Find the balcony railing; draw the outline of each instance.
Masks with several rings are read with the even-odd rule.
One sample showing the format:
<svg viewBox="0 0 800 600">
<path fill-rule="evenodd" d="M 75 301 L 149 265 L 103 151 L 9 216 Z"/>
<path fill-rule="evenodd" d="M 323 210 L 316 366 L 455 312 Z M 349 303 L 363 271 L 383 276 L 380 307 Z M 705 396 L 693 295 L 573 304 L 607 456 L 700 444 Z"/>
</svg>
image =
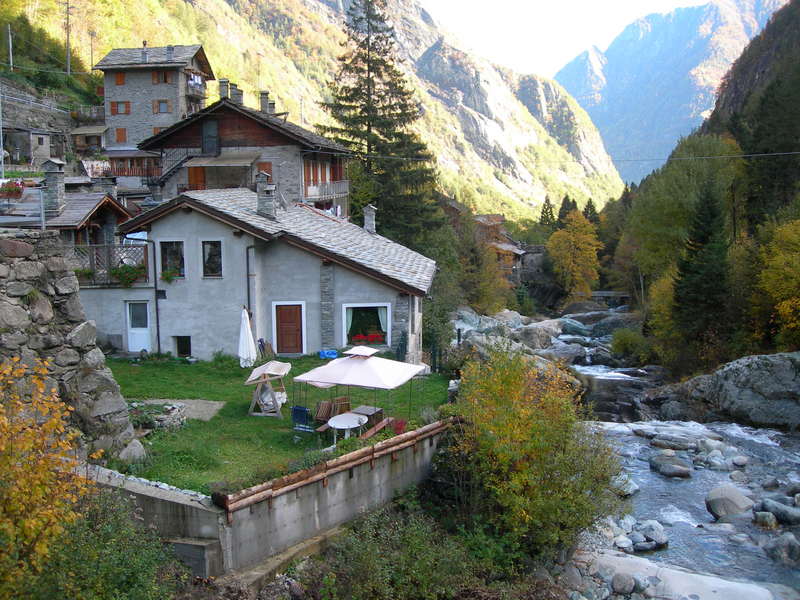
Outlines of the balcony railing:
<svg viewBox="0 0 800 600">
<path fill-rule="evenodd" d="M 187 81 L 186 88 L 186 95 L 193 97 L 201 98 L 205 99 L 207 97 L 206 86 L 202 84 L 195 83 L 191 81 Z"/>
<path fill-rule="evenodd" d="M 149 274 L 147 244 L 140 245 L 76 245 L 66 250 L 66 255 L 70 258 L 72 267 L 75 271 L 82 285 L 122 285 L 120 279 L 131 273 L 131 269 L 116 270 L 122 267 L 139 267 L 141 274 L 135 282 L 147 282 Z"/>
<path fill-rule="evenodd" d="M 123 167 L 115 166 L 111 165 L 111 175 L 116 176 L 151 177 L 160 177 L 162 171 L 161 167 L 147 166 Z"/>
<path fill-rule="evenodd" d="M 349 194 L 349 180 L 346 180 L 331 182 L 324 182 L 316 184 L 310 184 L 305 186 L 305 199 L 310 200 L 331 200 L 348 196 Z"/>
</svg>

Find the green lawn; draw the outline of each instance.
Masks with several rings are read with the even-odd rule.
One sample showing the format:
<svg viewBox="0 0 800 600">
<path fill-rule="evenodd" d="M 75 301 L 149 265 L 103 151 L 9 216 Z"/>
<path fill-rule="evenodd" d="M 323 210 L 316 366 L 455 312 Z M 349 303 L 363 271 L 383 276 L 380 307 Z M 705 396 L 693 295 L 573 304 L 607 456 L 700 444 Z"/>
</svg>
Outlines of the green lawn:
<svg viewBox="0 0 800 600">
<path fill-rule="evenodd" d="M 139 476 L 184 488 L 209 493 L 213 484 L 220 482 L 227 488 L 245 487 L 273 477 L 285 471 L 290 462 L 302 458 L 307 451 L 331 444 L 330 435 L 303 434 L 298 443 L 291 423 L 290 404 L 306 405 L 313 411 L 319 400 L 347 393 L 343 388 L 324 390 L 300 384 L 294 385 L 290 379 L 326 362 L 312 356 L 290 360 L 293 369 L 285 380 L 289 399 L 283 410 L 284 418 L 252 417 L 247 414 L 253 387 L 242 385 L 250 370 L 240 368 L 236 359 L 228 358 L 190 364 L 172 359 L 137 362 L 121 359 L 109 359 L 108 363 L 126 398 L 163 398 L 178 399 L 199 398 L 227 403 L 209 422 L 191 420 L 178 432 L 152 432 L 144 441 L 151 458 L 129 470 Z M 391 392 L 376 392 L 350 388 L 351 405 L 368 404 L 383 407 L 385 415 L 420 422 L 422 408 L 438 406 L 447 400 L 447 378 L 433 373 L 422 381 L 415 380 L 409 394 L 411 382 Z"/>
</svg>

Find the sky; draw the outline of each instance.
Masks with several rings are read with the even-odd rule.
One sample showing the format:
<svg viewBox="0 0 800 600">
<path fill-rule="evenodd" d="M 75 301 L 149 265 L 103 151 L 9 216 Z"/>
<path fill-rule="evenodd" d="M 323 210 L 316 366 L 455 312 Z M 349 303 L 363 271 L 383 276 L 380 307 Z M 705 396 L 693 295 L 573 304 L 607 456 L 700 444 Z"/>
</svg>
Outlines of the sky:
<svg viewBox="0 0 800 600">
<path fill-rule="evenodd" d="M 576 56 L 594 44 L 604 51 L 610 43 L 627 25 L 636 19 L 655 12 L 668 12 L 678 7 L 702 4 L 708 0 L 492 0 L 488 2 L 475 0 L 420 0 L 442 29 L 454 35 L 462 47 L 500 64 L 523 73 L 533 73 L 550 77 Z"/>
</svg>

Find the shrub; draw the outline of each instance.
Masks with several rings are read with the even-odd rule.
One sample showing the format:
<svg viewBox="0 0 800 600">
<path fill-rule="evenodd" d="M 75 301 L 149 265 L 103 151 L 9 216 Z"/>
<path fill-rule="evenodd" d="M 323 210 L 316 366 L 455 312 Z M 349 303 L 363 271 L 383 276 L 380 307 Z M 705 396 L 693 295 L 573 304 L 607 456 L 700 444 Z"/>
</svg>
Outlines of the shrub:
<svg viewBox="0 0 800 600">
<path fill-rule="evenodd" d="M 355 522 L 347 533 L 335 541 L 330 549 L 300 574 L 303 583 L 314 598 L 346 598 L 356 600 L 376 600 L 435 599 L 454 598 L 462 587 L 469 584 L 472 578 L 471 565 L 467 552 L 457 539 L 444 534 L 431 518 L 422 513 L 417 506 L 411 506 L 408 511 L 390 507 L 372 513 Z"/>
<path fill-rule="evenodd" d="M 126 288 L 131 287 L 134 282 L 142 277 L 146 274 L 146 266 L 142 264 L 132 265 L 121 264 L 121 265 L 110 269 L 109 273 L 112 278 L 120 283 L 122 287 Z"/>
<path fill-rule="evenodd" d="M 426 488 L 426 504 L 447 508 L 441 515 L 450 526 L 462 526 L 468 530 L 480 529 L 503 540 L 502 544 L 510 549 L 518 547 L 530 555 L 545 555 L 573 544 L 579 532 L 616 509 L 617 501 L 610 487 L 610 479 L 620 470 L 614 454 L 601 432 L 581 420 L 588 416 L 563 372 L 557 369 L 534 372 L 521 356 L 494 350 L 486 362 L 471 362 L 465 367 L 457 406 L 465 421 L 461 429 L 452 429 L 434 460 L 433 473 Z"/>
<path fill-rule="evenodd" d="M 625 328 L 614 331 L 612 342 L 612 351 L 616 354 L 635 360 L 639 364 L 644 364 L 652 360 L 653 350 L 650 341 L 638 330 Z"/>
<path fill-rule="evenodd" d="M 133 520 L 131 505 L 115 492 L 105 490 L 86 496 L 80 507 L 82 517 L 68 526 L 53 550 L 40 576 L 33 581 L 30 587 L 30 596 L 36 600 L 48 600 L 52 598 L 69 598 L 85 600 L 112 598 L 119 600 L 159 600 L 170 597 L 187 578 L 185 571 L 161 542 L 154 531 L 141 526 Z"/>
</svg>

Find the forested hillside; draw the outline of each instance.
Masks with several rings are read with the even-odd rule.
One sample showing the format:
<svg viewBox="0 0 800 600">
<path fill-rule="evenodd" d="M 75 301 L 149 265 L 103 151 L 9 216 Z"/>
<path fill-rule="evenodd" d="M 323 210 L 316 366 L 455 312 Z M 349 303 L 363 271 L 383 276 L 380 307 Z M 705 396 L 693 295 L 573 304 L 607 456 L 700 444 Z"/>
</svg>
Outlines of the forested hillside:
<svg viewBox="0 0 800 600">
<path fill-rule="evenodd" d="M 601 133 L 607 148 L 624 180 L 637 182 L 663 162 L 632 160 L 666 157 L 679 138 L 689 134 L 703 122 L 713 108 L 717 89 L 723 76 L 753 36 L 761 30 L 773 12 L 785 4 L 787 0 L 712 0 L 706 4 L 676 9 L 668 14 L 653 14 L 632 23 L 614 40 L 605 52 L 595 47 L 578 56 L 557 74 L 556 78 L 589 114 Z"/>
<path fill-rule="evenodd" d="M 622 184 L 589 117 L 556 82 L 533 76 L 522 77 L 449 45 L 428 14 L 414 0 L 391 0 L 388 6 L 396 27 L 405 70 L 418 97 L 423 115 L 417 128 L 436 158 L 443 190 L 483 212 L 503 212 L 512 219 L 536 216 L 546 195 L 557 198 L 568 194 L 582 205 L 591 197 L 599 205 L 620 193 Z M 344 3 L 332 0 L 147 0 L 133 4 L 115 0 L 72 0 L 72 50 L 87 65 L 114 47 L 137 47 L 146 39 L 149 45 L 202 42 L 217 76 L 237 81 L 246 93 L 245 103 L 254 104 L 257 88 L 269 89 L 283 110 L 289 110 L 291 119 L 310 127 L 329 119 L 318 103 L 328 98 L 328 83 L 335 73 L 344 38 L 342 26 Z M 63 40 L 64 6 L 55 0 L 4 0 L 0 9 L 0 22 L 23 17 L 42 27 L 56 39 Z M 5 44 L 1 45 L 0 60 L 5 61 Z"/>
<path fill-rule="evenodd" d="M 777 12 L 762 33 L 753 40 L 725 78 L 716 108 L 700 132 L 680 141 L 669 162 L 604 210 L 605 232 L 615 251 L 606 255 L 608 278 L 635 291 L 649 311 L 649 331 L 656 352 L 669 364 L 681 370 L 692 370 L 750 353 L 800 348 L 800 122 L 800 0 L 794 0 Z"/>
</svg>

